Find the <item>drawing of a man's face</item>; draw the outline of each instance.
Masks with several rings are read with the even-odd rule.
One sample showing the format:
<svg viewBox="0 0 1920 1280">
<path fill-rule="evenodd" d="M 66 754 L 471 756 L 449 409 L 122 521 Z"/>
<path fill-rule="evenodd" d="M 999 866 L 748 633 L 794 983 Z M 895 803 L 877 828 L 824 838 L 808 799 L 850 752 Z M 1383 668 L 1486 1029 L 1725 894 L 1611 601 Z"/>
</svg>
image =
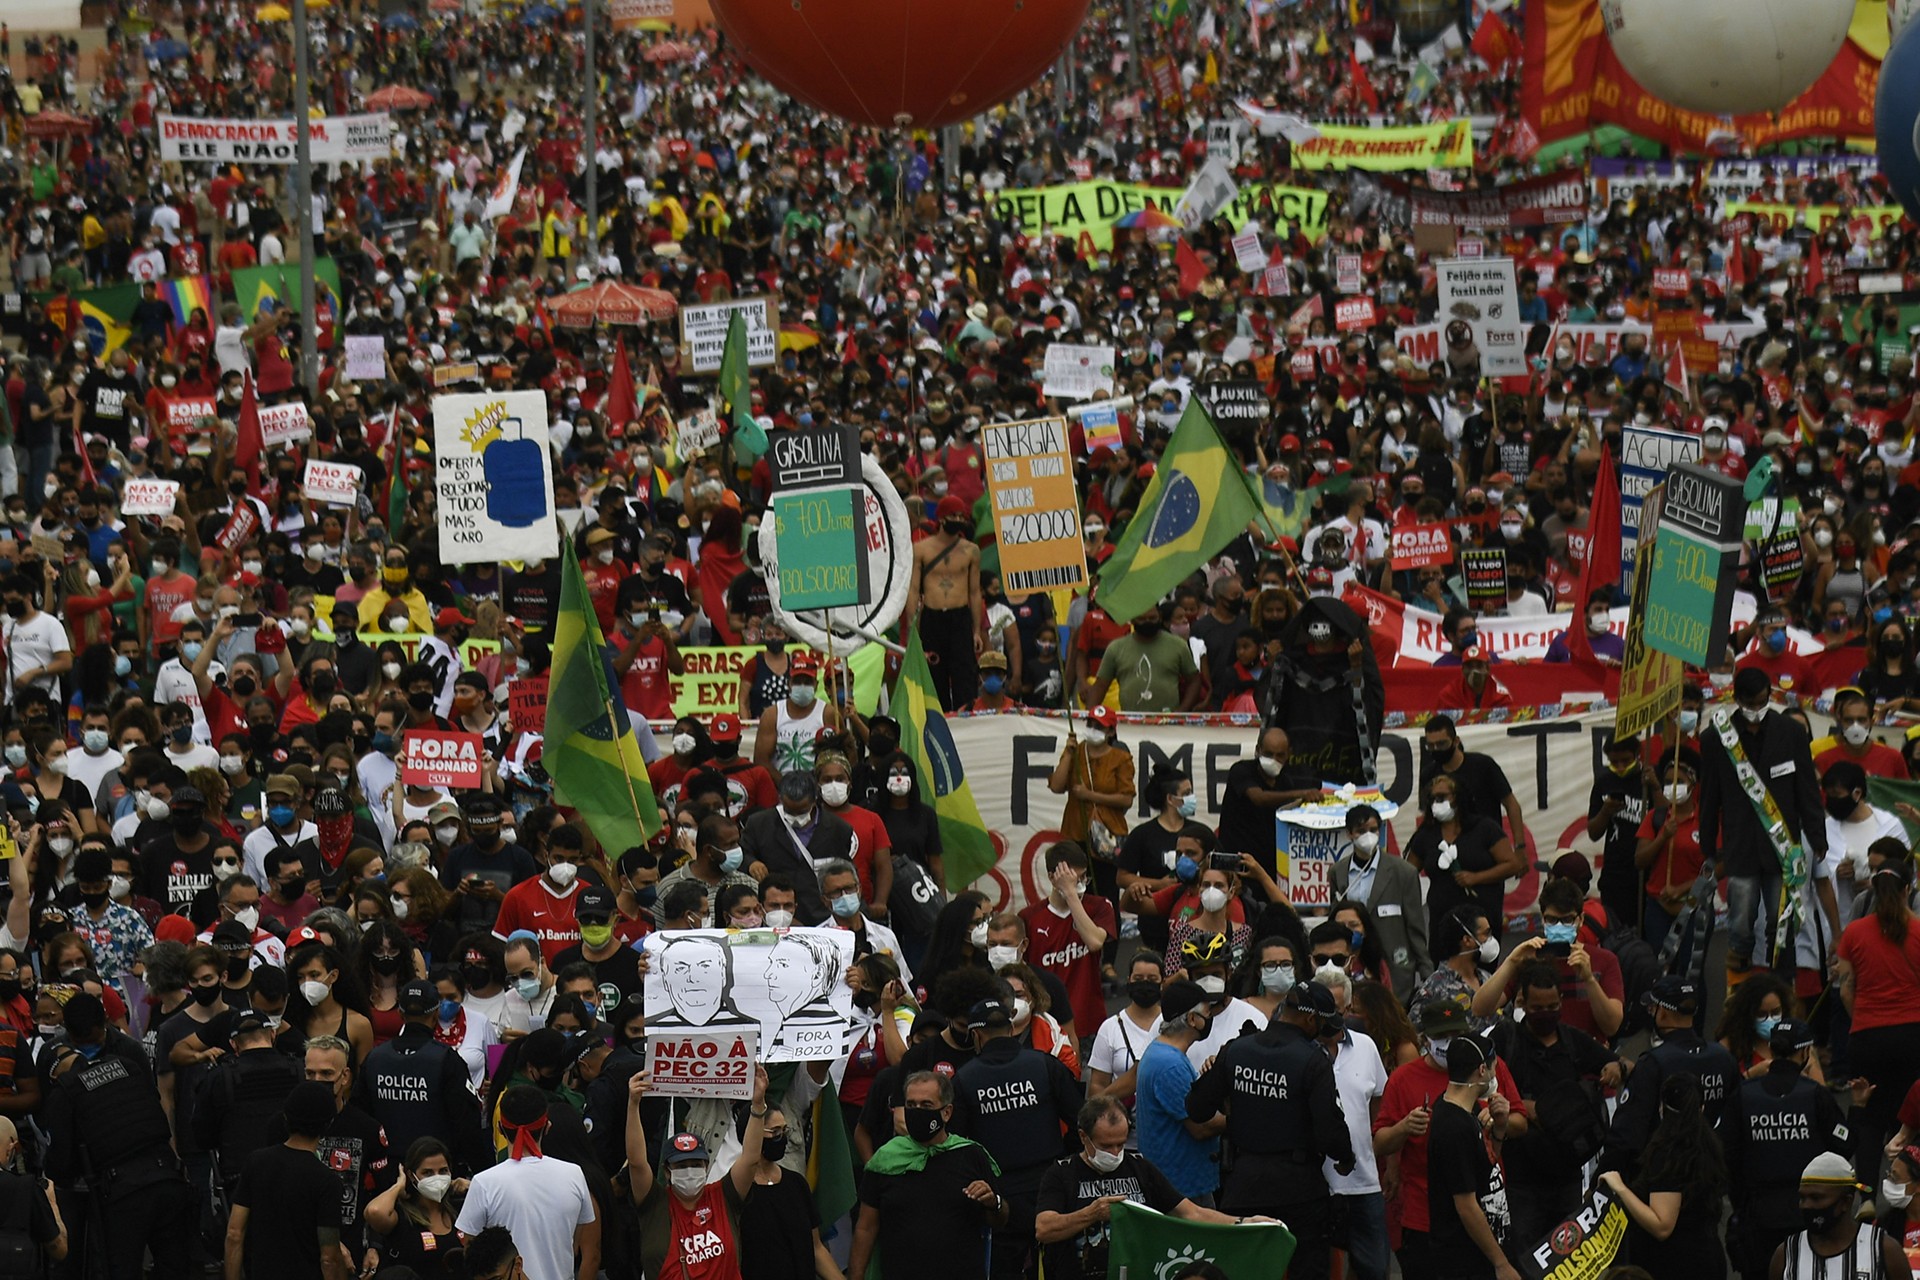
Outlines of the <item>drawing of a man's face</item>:
<svg viewBox="0 0 1920 1280">
<path fill-rule="evenodd" d="M 770 1000 L 783 1017 L 789 1016 L 808 1002 L 814 991 L 816 971 L 812 953 L 805 947 L 789 941 L 784 941 L 774 947 L 769 956 L 765 972 Z"/>
<path fill-rule="evenodd" d="M 690 1023 L 703 1026 L 718 1012 L 727 990 L 727 957 L 723 946 L 716 940 L 700 938 L 674 940 L 664 948 L 662 956 L 662 977 L 670 1000 L 676 1010 Z"/>
</svg>

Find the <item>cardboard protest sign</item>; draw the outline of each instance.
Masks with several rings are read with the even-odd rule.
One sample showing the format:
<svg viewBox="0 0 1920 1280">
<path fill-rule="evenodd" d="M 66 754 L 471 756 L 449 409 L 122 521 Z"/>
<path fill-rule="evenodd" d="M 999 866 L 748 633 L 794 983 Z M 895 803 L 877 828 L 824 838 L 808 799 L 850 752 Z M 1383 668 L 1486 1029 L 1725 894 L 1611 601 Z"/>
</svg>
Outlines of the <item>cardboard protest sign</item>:
<svg viewBox="0 0 1920 1280">
<path fill-rule="evenodd" d="M 1010 594 L 1084 586 L 1087 578 L 1085 547 L 1065 421 L 1059 418 L 989 424 L 981 431 L 1003 581 Z"/>
<path fill-rule="evenodd" d="M 862 569 L 865 565 L 864 490 L 852 487 L 787 491 L 774 495 L 771 508 L 778 554 L 779 583 L 783 608 L 795 611 L 851 606 L 866 603 Z"/>
<path fill-rule="evenodd" d="M 122 515 L 163 516 L 174 512 L 181 486 L 176 481 L 155 479 L 129 479 L 125 485 L 120 505 Z"/>
<path fill-rule="evenodd" d="M 1102 447 L 1117 451 L 1123 446 L 1124 438 L 1119 419 L 1118 409 L 1109 404 L 1088 407 L 1079 417 L 1083 435 L 1084 452 L 1089 455 Z"/>
<path fill-rule="evenodd" d="M 762 1061 L 772 1063 L 839 1058 L 849 1052 L 859 1035 L 844 974 L 853 961 L 854 935 L 845 929 L 793 928 L 782 930 L 666 930 L 649 934 L 643 944 L 652 964 L 645 978 L 645 1013 L 649 1037 L 662 1032 L 759 1033 Z"/>
<path fill-rule="evenodd" d="M 306 404 L 296 401 L 279 405 L 259 407 L 258 414 L 263 446 L 269 449 L 280 448 L 312 436 L 311 423 Z"/>
<path fill-rule="evenodd" d="M 777 361 L 780 325 L 777 304 L 773 298 L 761 296 L 704 304 L 682 306 L 680 310 L 681 355 L 684 371 L 697 375 L 714 373 L 719 370 L 732 315 L 738 312 L 743 318 L 749 367 L 772 366 Z"/>
<path fill-rule="evenodd" d="M 1375 304 L 1370 297 L 1343 298 L 1335 305 L 1335 328 L 1343 332 L 1362 331 L 1371 327 L 1377 322 Z"/>
<path fill-rule="evenodd" d="M 385 351 L 385 339 L 383 335 L 348 335 L 345 339 L 345 372 L 348 379 L 354 381 L 367 381 L 383 379 L 386 374 Z"/>
<path fill-rule="evenodd" d="M 1087 399 L 1100 392 L 1112 393 L 1114 386 L 1114 347 L 1056 342 L 1047 346 L 1043 368 L 1043 391 L 1045 395 L 1075 400 Z"/>
<path fill-rule="evenodd" d="M 1335 259 L 1336 290 L 1343 294 L 1359 294 L 1363 287 L 1362 254 L 1339 254 Z"/>
<path fill-rule="evenodd" d="M 685 458 L 696 452 L 710 451 L 719 447 L 721 440 L 721 429 L 717 416 L 710 410 L 702 409 L 677 422 L 676 447 L 681 457 Z"/>
<path fill-rule="evenodd" d="M 478 789 L 482 784 L 482 739 L 480 734 L 455 731 L 409 729 L 404 732 L 401 776 L 403 783 L 423 787 L 458 789 Z"/>
<path fill-rule="evenodd" d="M 357 502 L 364 478 L 363 469 L 355 465 L 308 459 L 303 479 L 303 489 L 309 500 L 329 505 L 354 506 Z"/>
<path fill-rule="evenodd" d="M 1463 258 L 1442 259 L 1435 263 L 1438 278 L 1440 322 L 1447 328 L 1450 342 L 1456 329 L 1469 335 L 1481 354 L 1482 372 L 1488 376 L 1519 376 L 1528 372 L 1523 342 L 1526 330 L 1520 319 L 1514 262 L 1509 257 L 1474 260 Z"/>
<path fill-rule="evenodd" d="M 437 395 L 432 399 L 439 525 L 439 553 L 443 563 L 508 560 L 549 559 L 559 554 L 558 531 L 554 520 L 552 467 L 546 395 L 537 391 L 511 391 L 498 393 Z"/>
<path fill-rule="evenodd" d="M 651 1081 L 650 1092 L 659 1096 L 743 1100 L 752 1098 L 759 1042 L 758 1029 L 709 1031 L 650 1029 L 646 1036 L 646 1052 Z"/>
<path fill-rule="evenodd" d="M 1504 547 L 1463 549 L 1459 555 L 1470 608 L 1477 612 L 1492 612 L 1504 609 L 1508 600 L 1507 553 Z"/>
<path fill-rule="evenodd" d="M 1443 522 L 1396 527 L 1391 534 L 1391 568 L 1395 571 L 1450 564 L 1454 555 L 1449 526 Z"/>
<path fill-rule="evenodd" d="M 508 682 L 508 712 L 515 732 L 544 733 L 549 687 L 549 677 L 543 675 L 535 677 L 524 677 Z"/>
</svg>

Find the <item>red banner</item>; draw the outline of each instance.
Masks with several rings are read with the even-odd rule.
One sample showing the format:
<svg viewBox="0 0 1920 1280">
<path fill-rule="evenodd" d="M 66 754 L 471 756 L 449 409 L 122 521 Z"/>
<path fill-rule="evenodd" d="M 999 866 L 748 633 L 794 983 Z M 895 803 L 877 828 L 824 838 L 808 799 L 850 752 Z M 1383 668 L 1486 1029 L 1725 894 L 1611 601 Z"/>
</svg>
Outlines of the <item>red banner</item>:
<svg viewBox="0 0 1920 1280">
<path fill-rule="evenodd" d="M 1397 527 L 1393 530 L 1391 540 L 1391 569 L 1399 570 L 1449 564 L 1454 558 L 1449 526 L 1443 522 Z"/>
<path fill-rule="evenodd" d="M 465 732 L 409 729 L 403 736 L 404 750 L 400 772 L 403 783 L 423 787 L 458 789 L 478 789 L 482 784 L 482 740 L 479 734 Z"/>
<path fill-rule="evenodd" d="M 1678 151 L 1709 152 L 1736 138 L 1757 147 L 1807 137 L 1872 137 L 1879 63 L 1848 40 L 1819 81 L 1777 114 L 1761 113 L 1728 118 L 1684 110 L 1649 94 L 1624 70 L 1605 33 L 1598 0 L 1533 0 L 1525 14 L 1522 102 L 1524 116 L 1543 143 L 1554 142 L 1609 123 Z"/>
<path fill-rule="evenodd" d="M 1691 289 L 1691 273 L 1684 267 L 1677 268 L 1657 267 L 1651 272 L 1651 289 L 1654 297 L 1661 299 L 1684 299 Z"/>
<path fill-rule="evenodd" d="M 1337 329 L 1343 331 L 1356 331 L 1368 329 L 1376 323 L 1376 310 L 1372 299 L 1368 297 L 1345 298 L 1337 302 L 1335 308 L 1335 324 Z"/>
<path fill-rule="evenodd" d="M 1448 226 L 1464 229 L 1497 229 L 1578 222 L 1587 216 L 1587 185 L 1580 171 L 1552 173 L 1467 191 L 1449 192 L 1417 187 L 1396 177 L 1355 172 L 1348 176 L 1361 202 L 1378 218 L 1396 226 Z M 1473 256 L 1462 243 L 1459 256 Z"/>
</svg>

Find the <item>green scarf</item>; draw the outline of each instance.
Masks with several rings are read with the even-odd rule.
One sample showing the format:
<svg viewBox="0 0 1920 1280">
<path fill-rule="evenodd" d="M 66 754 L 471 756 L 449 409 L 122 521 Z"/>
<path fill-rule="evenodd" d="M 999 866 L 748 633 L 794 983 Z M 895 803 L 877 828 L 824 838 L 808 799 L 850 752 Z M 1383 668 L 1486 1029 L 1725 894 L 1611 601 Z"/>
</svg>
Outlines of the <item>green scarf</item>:
<svg viewBox="0 0 1920 1280">
<path fill-rule="evenodd" d="M 866 1170 L 889 1176 L 923 1171 L 932 1154 L 979 1145 L 969 1140 L 949 1133 L 936 1143 L 924 1145 L 907 1136 L 896 1136 L 878 1150 L 865 1166 Z M 1001 1172 L 989 1153 L 988 1160 L 996 1176 Z"/>
</svg>

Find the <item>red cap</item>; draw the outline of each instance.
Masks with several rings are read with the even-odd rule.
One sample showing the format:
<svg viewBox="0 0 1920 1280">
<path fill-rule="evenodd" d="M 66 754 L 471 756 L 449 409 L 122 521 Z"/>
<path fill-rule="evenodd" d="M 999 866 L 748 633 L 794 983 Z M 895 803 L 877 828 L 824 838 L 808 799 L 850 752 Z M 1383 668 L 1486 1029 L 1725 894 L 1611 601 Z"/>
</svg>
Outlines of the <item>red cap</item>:
<svg viewBox="0 0 1920 1280">
<path fill-rule="evenodd" d="M 1136 296 L 1133 287 L 1129 285 L 1122 285 L 1118 292 L 1119 299 L 1132 299 Z"/>
<path fill-rule="evenodd" d="M 1091 465 L 1104 465 L 1111 462 L 1114 456 L 1113 451 L 1110 446 L 1103 445 L 1094 449 L 1090 454 L 1088 460 Z"/>
<path fill-rule="evenodd" d="M 1305 576 L 1308 587 L 1331 587 L 1333 580 L 1333 572 L 1324 565 L 1315 565 L 1308 569 Z"/>
<path fill-rule="evenodd" d="M 732 714 L 724 713 L 714 717 L 709 727 L 710 736 L 713 740 L 736 742 L 740 739 L 742 731 L 738 717 Z"/>
<path fill-rule="evenodd" d="M 1291 433 L 1283 435 L 1279 442 L 1279 447 L 1282 452 L 1299 450 L 1301 446 L 1298 436 Z"/>
<path fill-rule="evenodd" d="M 1117 722 L 1117 716 L 1112 708 L 1103 704 L 1095 706 L 1089 713 L 1088 718 L 1093 724 L 1109 729 L 1113 728 Z"/>
<path fill-rule="evenodd" d="M 949 518 L 965 518 L 969 516 L 969 509 L 965 501 L 956 495 L 949 494 L 939 500 L 936 510 L 937 517 L 943 521 Z"/>
<path fill-rule="evenodd" d="M 1462 651 L 1461 660 L 1463 666 L 1469 663 L 1488 663 L 1488 658 L 1482 646 L 1475 644 Z"/>
<path fill-rule="evenodd" d="M 285 947 L 290 950 L 295 947 L 306 943 L 317 942 L 322 940 L 315 930 L 309 926 L 303 925 L 289 933 Z"/>
<path fill-rule="evenodd" d="M 1514 482 L 1511 474 L 1505 471 L 1499 471 L 1486 478 L 1486 484 L 1500 486 L 1509 486 Z"/>
<path fill-rule="evenodd" d="M 819 670 L 819 659 L 811 652 L 803 651 L 795 653 L 791 656 L 789 678 L 796 678 L 800 676 L 817 677 Z"/>
<path fill-rule="evenodd" d="M 260 576 L 247 571 L 243 571 L 235 578 L 238 585 L 250 588 L 259 586 L 263 580 Z"/>
<path fill-rule="evenodd" d="M 189 947 L 193 945 L 196 936 L 192 923 L 186 917 L 169 914 L 161 917 L 154 927 L 154 934 L 157 941 L 168 941 L 177 942 Z"/>
<path fill-rule="evenodd" d="M 462 613 L 455 607 L 450 606 L 441 609 L 435 617 L 434 623 L 436 630 L 458 625 L 471 626 L 475 625 L 474 619 Z"/>
<path fill-rule="evenodd" d="M 1335 451 L 1332 442 L 1325 439 L 1317 439 L 1310 448 L 1310 452 L 1331 454 Z"/>
<path fill-rule="evenodd" d="M 1043 321 L 1043 328 L 1050 330 L 1055 330 L 1060 328 L 1062 323 L 1060 317 L 1056 315 L 1047 315 Z"/>
<path fill-rule="evenodd" d="M 1137 478 L 1144 480 L 1149 480 L 1155 475 L 1157 468 L 1155 463 L 1149 461 L 1140 463 L 1136 470 Z"/>
</svg>

